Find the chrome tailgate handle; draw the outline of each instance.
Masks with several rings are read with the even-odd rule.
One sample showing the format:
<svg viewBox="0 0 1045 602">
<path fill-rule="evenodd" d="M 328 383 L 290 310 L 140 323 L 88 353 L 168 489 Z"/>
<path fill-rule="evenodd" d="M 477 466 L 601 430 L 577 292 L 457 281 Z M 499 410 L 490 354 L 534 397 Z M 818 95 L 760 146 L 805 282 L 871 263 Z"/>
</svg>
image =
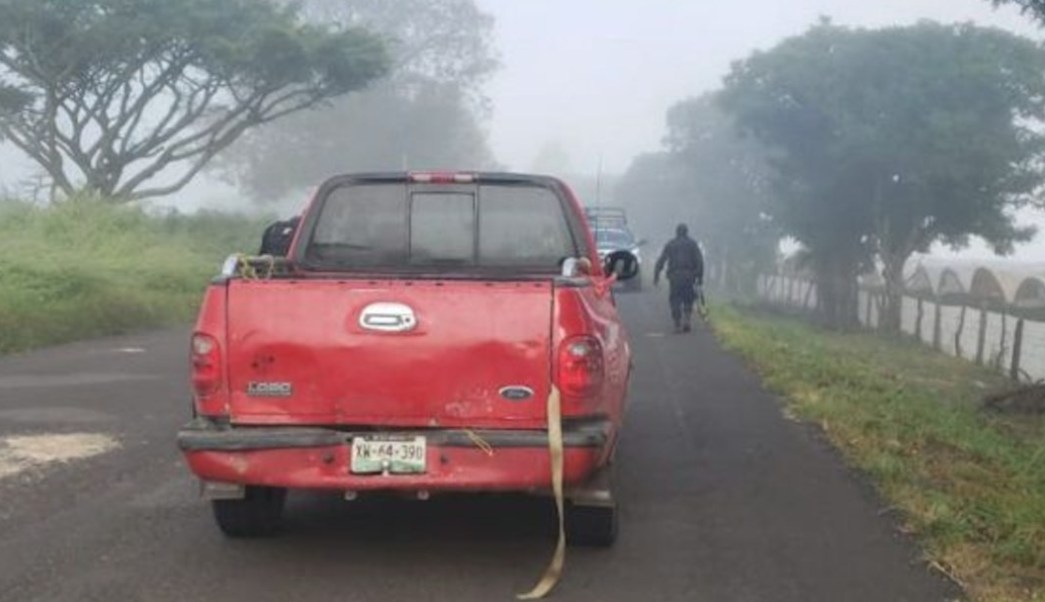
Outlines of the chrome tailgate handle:
<svg viewBox="0 0 1045 602">
<path fill-rule="evenodd" d="M 412 308 L 400 303 L 381 302 L 372 304 L 362 310 L 359 320 L 359 326 L 363 329 L 382 332 L 406 332 L 415 328 L 417 323 L 416 317 Z"/>
</svg>

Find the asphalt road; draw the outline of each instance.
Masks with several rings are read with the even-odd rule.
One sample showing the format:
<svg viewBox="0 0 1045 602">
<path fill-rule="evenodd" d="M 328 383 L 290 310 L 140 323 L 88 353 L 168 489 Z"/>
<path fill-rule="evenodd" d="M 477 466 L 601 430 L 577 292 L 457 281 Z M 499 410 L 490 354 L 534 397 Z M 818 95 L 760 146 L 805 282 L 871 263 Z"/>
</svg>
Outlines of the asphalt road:
<svg viewBox="0 0 1045 602">
<path fill-rule="evenodd" d="M 172 435 L 188 415 L 185 332 L 177 331 L 82 343 L 0 360 L 0 475 L 7 445 L 8 476 L 0 478 L 0 601 L 214 601 L 231 602 L 444 600 L 457 602 L 507 600 L 532 586 L 552 551 L 553 508 L 548 501 L 511 497 L 459 497 L 408 502 L 382 499 L 347 503 L 334 496 L 295 495 L 290 499 L 286 534 L 269 541 L 229 541 L 219 534 L 175 448 Z M 570 550 L 564 578 L 551 599 L 605 601 L 927 602 L 957 599 L 960 592 L 926 568 L 918 549 L 898 532 L 880 499 L 809 428 L 784 419 L 777 399 L 764 391 L 739 360 L 721 351 L 707 331 L 685 336 L 667 335 L 666 301 L 649 293 L 620 295 L 637 354 L 630 415 L 620 454 L 621 537 L 613 550 Z M 54 458 L 55 446 L 79 444 L 80 458 Z M 108 449 L 64 434 L 97 436 L 119 448 Z M 37 446 L 11 457 L 12 444 Z"/>
</svg>

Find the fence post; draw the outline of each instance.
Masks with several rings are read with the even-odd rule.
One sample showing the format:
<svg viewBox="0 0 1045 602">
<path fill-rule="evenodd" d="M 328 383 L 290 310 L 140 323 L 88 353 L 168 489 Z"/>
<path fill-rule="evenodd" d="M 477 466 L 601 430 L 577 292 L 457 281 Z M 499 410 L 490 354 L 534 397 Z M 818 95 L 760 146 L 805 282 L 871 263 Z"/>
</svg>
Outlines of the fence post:
<svg viewBox="0 0 1045 602">
<path fill-rule="evenodd" d="M 935 311 L 932 342 L 932 345 L 935 350 L 940 351 L 942 347 L 942 304 L 937 300 L 935 304 Z"/>
<path fill-rule="evenodd" d="M 997 355 L 990 359 L 992 368 L 1000 372 L 1004 372 L 1004 358 L 1007 348 L 1007 315 L 1004 311 L 1000 314 L 1001 318 L 1001 332 Z"/>
<path fill-rule="evenodd" d="M 976 363 L 981 366 L 984 364 L 986 329 L 987 331 L 987 312 L 986 308 L 981 308 L 980 315 L 980 320 L 978 332 L 978 336 L 976 356 Z"/>
<path fill-rule="evenodd" d="M 786 301 L 786 305 L 794 305 L 794 289 L 795 279 L 791 277 L 788 277 L 787 297 Z"/>
<path fill-rule="evenodd" d="M 960 358 L 963 357 L 961 342 L 961 338 L 964 328 L 967 309 L 966 305 L 962 305 L 960 314 L 959 323 L 954 338 L 954 348 L 956 356 Z"/>
<path fill-rule="evenodd" d="M 873 318 L 873 325 L 869 323 L 869 327 L 873 330 L 879 330 L 882 322 L 881 307 L 882 301 L 878 293 L 873 293 L 870 297 L 873 310 L 872 314 Z"/>
<path fill-rule="evenodd" d="M 1024 318 L 1019 318 L 1017 322 L 1015 330 L 1011 363 L 1010 370 L 1010 378 L 1016 381 L 1020 381 L 1021 361 L 1021 357 L 1024 329 Z"/>
<path fill-rule="evenodd" d="M 922 336 L 923 326 L 924 310 L 923 299 L 920 297 L 917 298 L 917 309 L 914 333 L 920 343 L 924 341 Z"/>
<path fill-rule="evenodd" d="M 869 291 L 865 291 L 865 296 L 866 300 L 865 305 L 865 325 L 867 329 L 872 329 L 872 307 L 874 303 L 874 298 L 872 293 L 868 290 Z"/>
<path fill-rule="evenodd" d="M 802 305 L 804 310 L 809 311 L 809 304 L 811 300 L 813 289 L 813 283 L 810 281 L 808 284 Z"/>
</svg>

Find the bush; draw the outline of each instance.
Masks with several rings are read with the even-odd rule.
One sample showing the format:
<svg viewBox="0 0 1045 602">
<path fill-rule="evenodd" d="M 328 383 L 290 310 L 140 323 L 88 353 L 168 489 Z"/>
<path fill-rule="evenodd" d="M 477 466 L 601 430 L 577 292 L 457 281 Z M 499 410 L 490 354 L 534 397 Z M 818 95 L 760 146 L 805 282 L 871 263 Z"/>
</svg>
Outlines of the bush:
<svg viewBox="0 0 1045 602">
<path fill-rule="evenodd" d="M 255 251 L 268 216 L 251 218 L 241 215 L 215 213 L 151 215 L 139 208 L 118 206 L 96 199 L 80 198 L 51 207 L 39 207 L 16 201 L 0 201 L 0 353 L 19 351 L 48 344 L 176 324 L 191 320 L 204 287 L 228 253 Z"/>
</svg>

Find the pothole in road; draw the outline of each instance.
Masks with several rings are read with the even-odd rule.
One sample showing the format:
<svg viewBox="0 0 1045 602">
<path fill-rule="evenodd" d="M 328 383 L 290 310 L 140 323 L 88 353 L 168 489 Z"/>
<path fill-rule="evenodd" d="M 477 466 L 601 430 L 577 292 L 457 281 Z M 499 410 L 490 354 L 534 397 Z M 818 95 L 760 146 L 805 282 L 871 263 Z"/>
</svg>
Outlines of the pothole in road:
<svg viewBox="0 0 1045 602">
<path fill-rule="evenodd" d="M 32 469 L 41 468 L 54 464 L 66 463 L 103 454 L 119 448 L 119 442 L 109 435 L 94 433 L 17 435 L 0 438 L 0 480 Z"/>
</svg>

